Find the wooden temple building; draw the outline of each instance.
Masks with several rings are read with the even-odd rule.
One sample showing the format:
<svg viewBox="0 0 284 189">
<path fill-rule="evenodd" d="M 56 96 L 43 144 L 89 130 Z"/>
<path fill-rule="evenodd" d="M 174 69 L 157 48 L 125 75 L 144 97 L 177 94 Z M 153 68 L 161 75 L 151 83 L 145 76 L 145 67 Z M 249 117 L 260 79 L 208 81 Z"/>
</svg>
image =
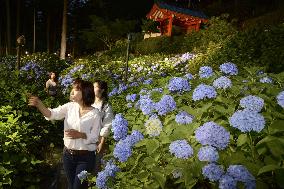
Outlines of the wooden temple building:
<svg viewBox="0 0 284 189">
<path fill-rule="evenodd" d="M 174 6 L 161 2 L 156 2 L 146 17 L 151 20 L 159 22 L 159 24 L 158 28 L 160 31 L 160 35 L 162 35 L 171 36 L 172 34 L 173 27 L 177 26 L 178 27 L 184 32 L 182 33 L 189 33 L 194 30 L 199 31 L 201 24 L 206 22 L 208 21 L 206 15 L 202 12 Z"/>
</svg>

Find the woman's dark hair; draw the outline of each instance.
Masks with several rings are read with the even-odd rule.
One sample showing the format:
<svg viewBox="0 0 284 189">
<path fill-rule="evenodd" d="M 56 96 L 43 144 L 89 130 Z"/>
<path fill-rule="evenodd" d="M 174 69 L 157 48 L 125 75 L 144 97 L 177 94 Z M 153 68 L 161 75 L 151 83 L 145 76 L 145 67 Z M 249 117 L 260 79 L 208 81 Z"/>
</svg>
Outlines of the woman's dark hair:
<svg viewBox="0 0 284 189">
<path fill-rule="evenodd" d="M 98 84 L 100 89 L 103 90 L 104 90 L 102 94 L 102 97 L 103 101 L 101 109 L 105 108 L 104 107 L 108 102 L 108 87 L 107 82 L 101 80 L 97 80 L 93 83 L 97 83 Z"/>
<path fill-rule="evenodd" d="M 91 106 L 94 102 L 95 97 L 94 88 L 93 84 L 91 82 L 85 81 L 81 79 L 77 78 L 77 80 L 76 78 L 73 84 L 74 87 L 80 90 L 81 90 L 82 94 L 82 99 L 84 107 L 85 106 Z"/>
<path fill-rule="evenodd" d="M 51 79 L 51 75 L 54 73 L 55 75 L 54 81 L 57 81 L 57 77 L 55 72 L 50 72 L 48 73 L 49 79 Z"/>
</svg>

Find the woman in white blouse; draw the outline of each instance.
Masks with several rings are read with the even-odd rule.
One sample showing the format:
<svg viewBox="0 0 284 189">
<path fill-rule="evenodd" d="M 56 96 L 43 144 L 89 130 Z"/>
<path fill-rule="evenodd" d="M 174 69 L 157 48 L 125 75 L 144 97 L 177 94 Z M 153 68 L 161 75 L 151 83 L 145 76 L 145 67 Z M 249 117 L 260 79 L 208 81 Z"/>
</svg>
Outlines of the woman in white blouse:
<svg viewBox="0 0 284 189">
<path fill-rule="evenodd" d="M 101 117 L 98 109 L 91 106 L 94 102 L 95 97 L 93 84 L 89 82 L 78 79 L 74 82 L 70 95 L 70 99 L 73 101 L 53 109 L 46 108 L 39 98 L 32 95 L 29 100 L 29 105 L 35 107 L 49 120 L 57 120 L 64 119 L 64 144 L 65 146 L 63 152 L 63 164 L 67 177 L 69 189 L 86 188 L 88 187 L 86 182 L 81 183 L 78 177 L 79 173 L 84 170 L 90 172 L 94 169 L 95 163 L 95 154 L 97 147 L 97 143 L 99 140 L 99 136 L 101 128 Z"/>
<path fill-rule="evenodd" d="M 94 82 L 95 101 L 92 106 L 100 111 L 102 120 L 102 128 L 100 132 L 100 141 L 97 148 L 96 165 L 96 172 L 100 171 L 100 162 L 103 154 L 103 150 L 105 145 L 106 139 L 109 135 L 112 124 L 112 119 L 113 121 L 114 115 L 112 109 L 109 103 L 108 102 L 108 87 L 106 82 L 104 81 L 98 80 Z"/>
</svg>

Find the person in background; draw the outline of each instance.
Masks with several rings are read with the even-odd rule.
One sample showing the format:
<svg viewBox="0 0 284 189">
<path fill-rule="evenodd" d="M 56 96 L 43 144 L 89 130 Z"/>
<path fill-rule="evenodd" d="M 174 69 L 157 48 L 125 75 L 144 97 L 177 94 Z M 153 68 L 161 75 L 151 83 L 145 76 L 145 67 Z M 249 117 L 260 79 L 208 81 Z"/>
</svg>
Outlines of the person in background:
<svg viewBox="0 0 284 189">
<path fill-rule="evenodd" d="M 56 78 L 56 74 L 54 72 L 50 72 L 49 75 L 49 79 L 46 83 L 46 88 L 45 88 L 48 95 L 53 96 L 53 97 L 56 96 L 57 92 L 57 87 Z"/>
<path fill-rule="evenodd" d="M 47 109 L 39 98 L 35 96 L 30 96 L 28 105 L 36 107 L 48 120 L 59 120 L 64 119 L 64 136 L 63 163 L 64 169 L 66 173 L 69 189 L 84 189 L 88 188 L 87 182 L 81 182 L 78 177 L 78 174 L 84 171 L 92 172 L 95 166 L 95 164 L 97 145 L 101 129 L 101 119 L 100 112 L 92 106 L 95 97 L 93 83 L 77 79 L 73 84 L 72 90 L 70 94 L 70 98 L 73 101 L 53 109 Z"/>
<path fill-rule="evenodd" d="M 96 173 L 101 170 L 100 169 L 101 165 L 101 160 L 103 156 L 104 150 L 106 147 L 106 139 L 109 135 L 112 124 L 112 120 L 114 119 L 114 115 L 111 107 L 109 103 L 108 102 L 108 87 L 106 82 L 104 81 L 98 80 L 94 82 L 94 87 L 95 99 L 94 104 L 92 104 L 93 107 L 98 109 L 100 111 L 102 120 L 102 128 L 100 132 L 100 140 L 98 144 L 96 160 L 95 174 Z"/>
</svg>

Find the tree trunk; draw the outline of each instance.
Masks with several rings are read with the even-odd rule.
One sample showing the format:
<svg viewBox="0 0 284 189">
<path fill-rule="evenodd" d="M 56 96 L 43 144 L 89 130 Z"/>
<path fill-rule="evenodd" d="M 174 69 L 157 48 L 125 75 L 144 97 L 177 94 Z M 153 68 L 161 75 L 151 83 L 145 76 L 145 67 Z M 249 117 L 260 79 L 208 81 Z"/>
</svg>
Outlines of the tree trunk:
<svg viewBox="0 0 284 189">
<path fill-rule="evenodd" d="M 34 7 L 34 22 L 33 31 L 34 29 L 33 34 L 33 53 L 35 53 L 36 45 L 36 10 Z"/>
<path fill-rule="evenodd" d="M 63 14 L 62 27 L 61 42 L 60 55 L 60 59 L 65 59 L 66 49 L 66 42 L 67 26 L 67 0 L 64 0 Z"/>
<path fill-rule="evenodd" d="M 10 13 L 10 0 L 6 0 L 6 9 L 7 25 L 7 42 L 6 51 L 6 55 L 9 55 L 11 50 L 11 35 L 10 20 L 11 20 Z"/>
<path fill-rule="evenodd" d="M 20 18 L 21 8 L 20 10 L 21 6 L 21 0 L 17 0 L 17 17 L 16 32 L 16 40 L 20 35 Z"/>
<path fill-rule="evenodd" d="M 47 28 L 46 33 L 47 31 L 46 35 L 47 39 L 46 37 L 47 49 L 47 50 L 48 55 L 51 51 L 50 38 L 50 28 L 51 16 L 51 12 L 50 14 L 51 10 L 48 10 L 47 21 Z"/>
</svg>

